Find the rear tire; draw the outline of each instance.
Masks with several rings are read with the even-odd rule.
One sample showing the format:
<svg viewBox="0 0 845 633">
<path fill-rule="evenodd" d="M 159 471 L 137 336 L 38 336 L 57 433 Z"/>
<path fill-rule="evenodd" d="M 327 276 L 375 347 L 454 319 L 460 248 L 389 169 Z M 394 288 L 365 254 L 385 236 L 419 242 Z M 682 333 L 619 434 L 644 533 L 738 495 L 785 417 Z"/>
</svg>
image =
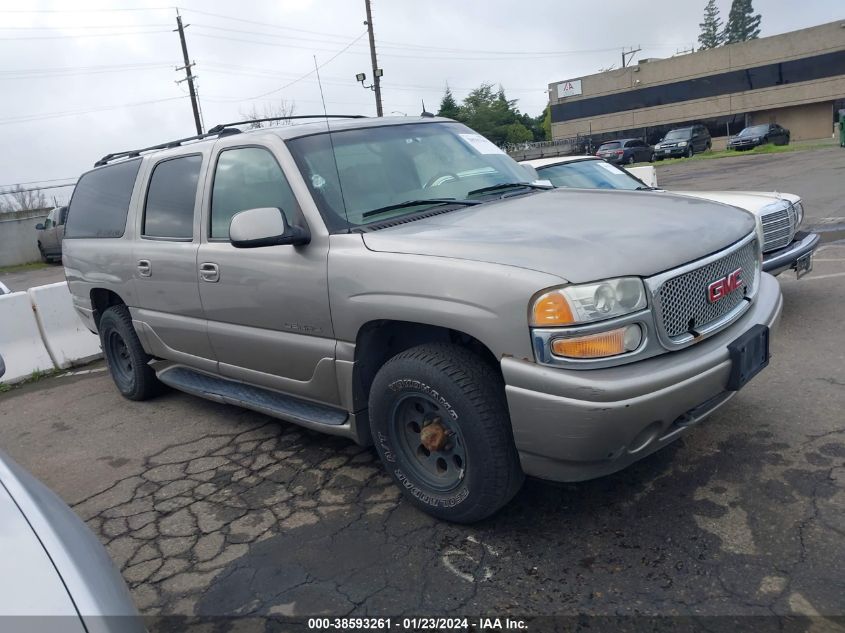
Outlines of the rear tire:
<svg viewBox="0 0 845 633">
<path fill-rule="evenodd" d="M 416 347 L 394 356 L 378 372 L 371 387 L 369 399 L 371 431 L 378 453 L 387 471 L 412 504 L 437 518 L 459 523 L 471 523 L 488 517 L 505 505 L 519 490 L 524 479 L 513 440 L 502 378 L 494 368 L 466 349 L 450 344 L 428 344 Z M 427 428 L 435 439 L 424 433 Z"/>
<path fill-rule="evenodd" d="M 125 305 L 116 305 L 107 309 L 100 318 L 99 331 L 103 353 L 113 380 L 121 395 L 128 399 L 138 401 L 146 400 L 162 392 L 162 384 L 157 378 L 154 371 L 148 364 L 151 358 L 144 350 L 134 329 L 128 309 Z"/>
</svg>

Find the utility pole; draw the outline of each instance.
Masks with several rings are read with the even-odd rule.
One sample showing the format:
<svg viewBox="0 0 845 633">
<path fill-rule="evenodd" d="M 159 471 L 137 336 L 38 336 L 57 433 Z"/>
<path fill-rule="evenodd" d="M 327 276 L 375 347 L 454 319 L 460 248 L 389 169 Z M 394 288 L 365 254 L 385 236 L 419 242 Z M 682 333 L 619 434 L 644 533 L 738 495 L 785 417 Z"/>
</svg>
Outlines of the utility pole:
<svg viewBox="0 0 845 633">
<path fill-rule="evenodd" d="M 627 67 L 628 63 L 632 60 L 634 55 L 642 50 L 638 45 L 638 48 L 634 49 L 633 48 L 629 51 L 625 51 L 623 48 L 622 55 L 622 66 L 623 68 Z"/>
<path fill-rule="evenodd" d="M 375 95 L 377 116 L 382 118 L 383 112 L 380 85 L 381 73 L 378 68 L 375 44 L 370 0 L 365 0 L 366 16 L 366 23 L 368 30 L 373 76 L 373 86 Z"/>
<path fill-rule="evenodd" d="M 176 82 L 187 81 L 188 83 L 189 91 L 197 135 L 203 134 L 202 126 L 199 109 L 198 101 L 194 83 L 194 78 L 191 68 L 193 65 L 189 60 L 189 58 L 181 15 L 179 15 L 177 10 L 177 29 L 180 39 L 184 62 L 184 66 L 175 70 L 185 70 L 186 74 L 186 78 Z"/>
</svg>

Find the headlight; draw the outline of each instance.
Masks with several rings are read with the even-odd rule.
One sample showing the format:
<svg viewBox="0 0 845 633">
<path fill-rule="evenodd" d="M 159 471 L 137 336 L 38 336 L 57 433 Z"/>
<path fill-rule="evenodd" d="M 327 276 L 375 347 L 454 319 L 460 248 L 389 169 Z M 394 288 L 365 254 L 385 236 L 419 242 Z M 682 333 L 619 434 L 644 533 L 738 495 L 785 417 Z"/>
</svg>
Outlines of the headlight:
<svg viewBox="0 0 845 633">
<path fill-rule="evenodd" d="M 644 309 L 647 304 L 645 291 L 642 281 L 636 277 L 625 277 L 595 283 L 569 286 L 549 291 L 539 296 L 533 302 L 530 311 L 532 327 L 551 327 L 594 322 L 621 316 Z"/>
<path fill-rule="evenodd" d="M 687 144 L 687 142 L 685 141 L 680 141 L 678 144 L 679 147 L 685 147 Z"/>
<path fill-rule="evenodd" d="M 804 217 L 804 210 L 802 202 L 800 200 L 793 205 L 797 213 L 797 221 L 796 228 L 799 228 L 803 221 Z"/>
<path fill-rule="evenodd" d="M 760 141 L 760 137 L 755 137 L 751 139 L 752 142 L 756 142 L 755 143 Z"/>
</svg>

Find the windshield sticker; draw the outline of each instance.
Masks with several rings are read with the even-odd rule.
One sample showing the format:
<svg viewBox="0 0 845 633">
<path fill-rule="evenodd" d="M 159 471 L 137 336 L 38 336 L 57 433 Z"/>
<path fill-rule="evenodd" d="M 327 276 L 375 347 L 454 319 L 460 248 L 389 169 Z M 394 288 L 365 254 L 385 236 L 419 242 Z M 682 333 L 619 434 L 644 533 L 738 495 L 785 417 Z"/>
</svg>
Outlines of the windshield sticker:
<svg viewBox="0 0 845 633">
<path fill-rule="evenodd" d="M 465 142 L 476 150 L 479 154 L 506 154 L 502 150 L 493 143 L 481 135 L 476 133 L 469 133 L 465 134 L 458 134 Z"/>
<path fill-rule="evenodd" d="M 311 181 L 313 188 L 319 189 L 325 186 L 326 182 L 325 178 L 324 178 L 319 174 L 313 174 L 311 177 Z"/>
<path fill-rule="evenodd" d="M 617 175 L 623 172 L 619 169 L 612 165 L 603 161 L 596 161 L 597 165 L 602 168 L 612 173 Z"/>
</svg>

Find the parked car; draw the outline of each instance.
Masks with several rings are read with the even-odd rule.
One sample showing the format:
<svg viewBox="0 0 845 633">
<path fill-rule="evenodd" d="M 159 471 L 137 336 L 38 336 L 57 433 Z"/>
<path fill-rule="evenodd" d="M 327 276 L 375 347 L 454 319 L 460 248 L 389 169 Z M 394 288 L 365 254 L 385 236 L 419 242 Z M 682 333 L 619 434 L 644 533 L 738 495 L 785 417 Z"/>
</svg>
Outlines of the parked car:
<svg viewBox="0 0 845 633">
<path fill-rule="evenodd" d="M 687 127 L 674 129 L 668 132 L 654 147 L 654 158 L 659 161 L 665 158 L 676 157 L 691 157 L 695 154 L 712 149 L 712 141 L 708 129 L 702 125 L 694 125 Z"/>
<path fill-rule="evenodd" d="M 579 481 L 615 472 L 675 440 L 723 404 L 768 362 L 769 333 L 783 306 L 778 283 L 762 271 L 756 224 L 752 214 L 726 205 L 662 193 L 554 189 L 531 182 L 527 172 L 493 144 L 460 123 L 437 117 L 358 118 L 325 122 L 242 131 L 230 123 L 206 135 L 108 155 L 80 179 L 70 204 L 63 259 L 74 304 L 89 329 L 98 332 L 117 391 L 133 401 L 151 398 L 162 383 L 216 401 L 234 404 L 375 447 L 387 471 L 411 503 L 437 517 L 458 522 L 476 521 L 500 509 L 518 491 L 525 475 L 560 481 Z"/>
<path fill-rule="evenodd" d="M 619 139 L 602 143 L 595 155 L 613 164 L 632 164 L 638 162 L 648 162 L 652 160 L 654 155 L 652 147 L 644 141 L 640 139 Z"/>
<path fill-rule="evenodd" d="M 44 222 L 36 225 L 37 237 L 37 245 L 42 261 L 47 262 L 54 260 L 61 261 L 62 257 L 62 243 L 64 237 L 68 206 L 61 206 L 51 210 Z"/>
<path fill-rule="evenodd" d="M 821 238 L 818 234 L 799 230 L 804 217 L 804 210 L 801 198 L 794 194 L 771 192 L 685 191 L 674 191 L 673 194 L 695 197 L 739 207 L 753 213 L 757 220 L 759 232 L 762 236 L 763 270 L 773 275 L 777 275 L 787 270 L 793 270 L 800 277 L 812 270 L 812 258 Z M 652 166 L 637 167 L 626 170 L 611 166 L 599 159 L 588 156 L 568 156 L 525 161 L 521 164 L 534 168 L 536 177 L 547 180 L 557 187 L 595 189 L 609 189 L 633 191 L 641 190 L 654 191 L 656 186 L 656 175 Z"/>
<path fill-rule="evenodd" d="M 777 145 L 788 145 L 790 141 L 790 131 L 777 124 L 766 124 L 756 125 L 744 128 L 739 134 L 730 138 L 727 145 L 728 149 L 744 150 L 771 143 Z"/>
<path fill-rule="evenodd" d="M 63 501 L 0 450 L 0 557 L 7 572 L 0 576 L 0 617 L 12 622 L 19 622 L 22 630 L 133 633 L 141 633 L 146 630 L 132 602 L 125 584 L 104 548 L 86 526 Z M 6 370 L 0 355 L 0 378 Z"/>
</svg>

